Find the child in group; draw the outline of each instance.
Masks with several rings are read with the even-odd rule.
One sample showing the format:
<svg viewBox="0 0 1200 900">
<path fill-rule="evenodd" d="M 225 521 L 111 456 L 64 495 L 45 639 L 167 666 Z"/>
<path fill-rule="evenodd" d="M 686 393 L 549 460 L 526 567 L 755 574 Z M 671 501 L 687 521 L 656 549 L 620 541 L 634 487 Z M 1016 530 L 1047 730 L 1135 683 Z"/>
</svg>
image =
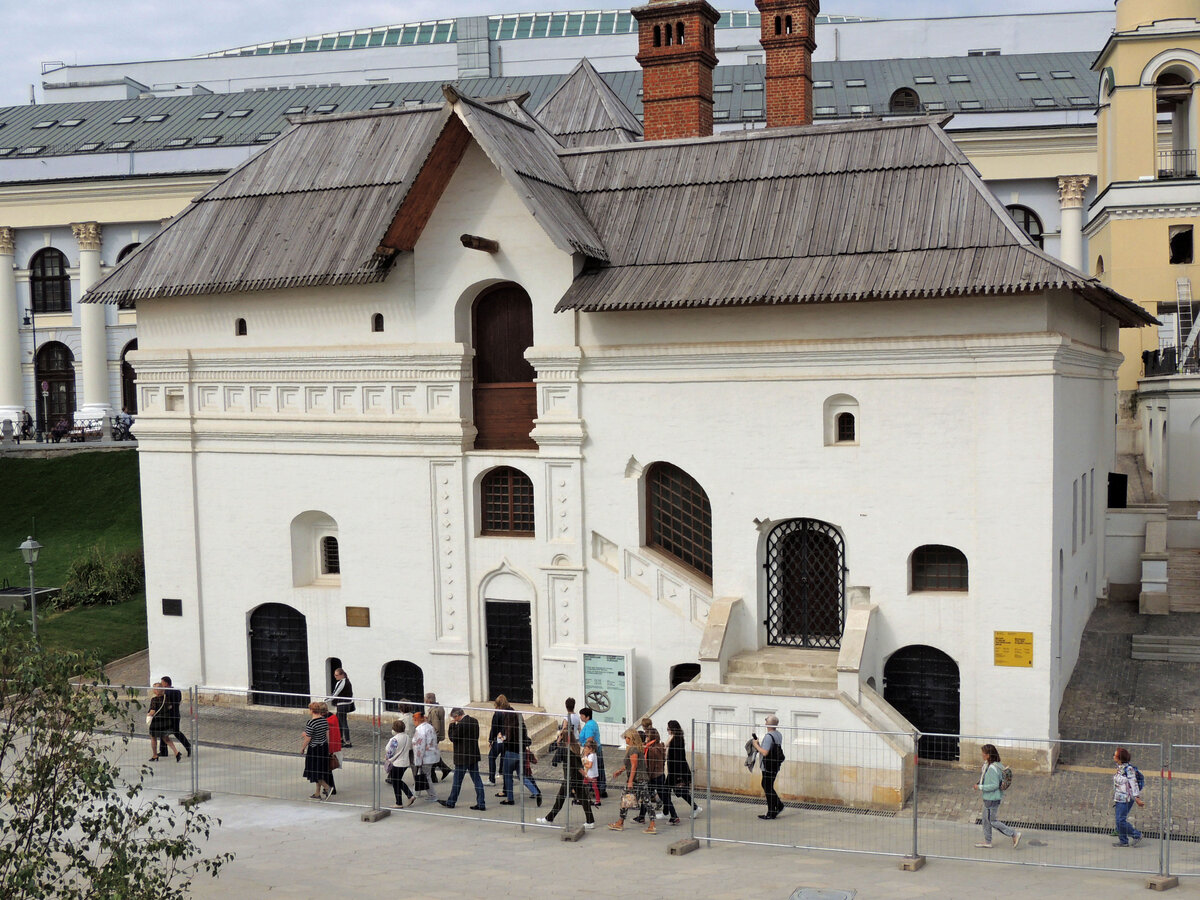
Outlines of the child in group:
<svg viewBox="0 0 1200 900">
<path fill-rule="evenodd" d="M 593 806 L 601 807 L 600 794 L 598 784 L 598 768 L 596 743 L 592 737 L 585 742 L 583 760 L 585 773 L 584 777 L 585 791 L 590 784 L 594 797 Z"/>
</svg>

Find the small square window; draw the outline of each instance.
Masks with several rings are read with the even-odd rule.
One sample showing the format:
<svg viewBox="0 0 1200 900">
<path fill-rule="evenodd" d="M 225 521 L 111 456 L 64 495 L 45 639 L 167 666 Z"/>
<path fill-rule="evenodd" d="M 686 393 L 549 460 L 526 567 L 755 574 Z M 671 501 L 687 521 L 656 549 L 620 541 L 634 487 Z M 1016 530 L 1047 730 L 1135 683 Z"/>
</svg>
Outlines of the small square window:
<svg viewBox="0 0 1200 900">
<path fill-rule="evenodd" d="M 77 149 L 82 152 L 86 152 L 95 151 L 104 145 L 100 142 L 90 142 L 82 145 Z"/>
<path fill-rule="evenodd" d="M 764 87 L 762 83 L 751 83 L 743 86 L 743 92 L 750 92 L 763 91 Z"/>
<path fill-rule="evenodd" d="M 1093 102 L 1092 98 L 1084 96 L 1083 97 L 1077 96 L 1069 97 L 1069 102 L 1074 106 L 1091 106 Z"/>
<path fill-rule="evenodd" d="M 135 122 L 140 118 L 136 115 L 129 115 L 127 116 L 123 116 L 115 120 L 114 124 L 129 124 Z"/>
<path fill-rule="evenodd" d="M 971 80 L 969 75 L 951 75 L 947 78 L 950 83 L 969 83 Z"/>
<path fill-rule="evenodd" d="M 197 139 L 196 144 L 202 146 L 206 146 L 215 144 L 221 141 L 221 136 L 205 136 Z"/>
<path fill-rule="evenodd" d="M 729 111 L 725 110 L 714 110 L 713 115 L 714 119 L 729 119 Z"/>
<path fill-rule="evenodd" d="M 713 89 L 715 93 L 728 93 L 733 91 L 733 84 L 721 84 L 719 85 L 715 85 Z M 815 83 L 814 87 L 818 86 Z"/>
<path fill-rule="evenodd" d="M 833 85 L 832 81 L 826 80 L 822 80 L 818 81 L 813 81 L 813 89 L 833 88 Z"/>
<path fill-rule="evenodd" d="M 1057 105 L 1055 100 L 1051 98 L 1034 98 L 1033 104 L 1038 107 L 1053 107 Z"/>
<path fill-rule="evenodd" d="M 175 138 L 167 141 L 166 146 L 169 147 L 182 147 L 189 143 L 189 138 Z"/>
<path fill-rule="evenodd" d="M 66 128 L 76 127 L 83 123 L 85 120 L 81 118 L 76 118 L 74 119 L 70 119 L 60 122 L 59 127 Z"/>
<path fill-rule="evenodd" d="M 867 114 L 872 112 L 872 106 L 869 104 L 860 104 L 858 105 L 852 105 L 850 108 L 851 113 L 858 114 Z"/>
<path fill-rule="evenodd" d="M 971 110 L 981 109 L 982 105 L 980 101 L 974 100 L 965 100 L 960 102 L 960 109 Z"/>
<path fill-rule="evenodd" d="M 148 123 L 156 123 L 164 121 L 169 118 L 169 114 L 154 114 L 146 116 L 144 121 Z"/>
<path fill-rule="evenodd" d="M 848 88 L 859 88 L 866 87 L 866 83 L 865 79 L 847 79 L 844 85 Z"/>
<path fill-rule="evenodd" d="M 1074 79 L 1075 76 L 1073 72 L 1061 70 L 1060 70 L 1050 72 L 1052 79 Z"/>
<path fill-rule="evenodd" d="M 1039 75 L 1034 72 L 1019 72 L 1017 75 L 1018 79 L 1022 81 L 1041 80 Z"/>
<path fill-rule="evenodd" d="M 223 113 L 220 111 L 209 111 L 201 114 L 198 118 L 202 120 L 219 118 Z"/>
<path fill-rule="evenodd" d="M 832 116 L 837 114 L 837 106 L 817 106 L 814 111 L 816 116 Z"/>
<path fill-rule="evenodd" d="M 109 144 L 109 149 L 125 149 L 131 146 L 134 142 L 130 140 L 122 140 L 120 141 L 116 141 Z"/>
<path fill-rule="evenodd" d="M 251 114 L 253 110 L 251 109 L 241 109 L 232 111 L 228 115 L 229 118 L 240 118 L 245 117 Z"/>
<path fill-rule="evenodd" d="M 394 104 L 393 101 L 377 101 L 370 105 L 370 109 L 375 110 L 391 108 Z"/>
<path fill-rule="evenodd" d="M 1194 260 L 1193 233 L 1193 225 L 1176 225 L 1169 227 L 1169 264 L 1191 265 Z"/>
<path fill-rule="evenodd" d="M 914 83 L 919 84 L 936 84 L 936 77 L 929 75 L 923 75 L 914 77 Z"/>
<path fill-rule="evenodd" d="M 945 103 L 940 101 L 931 101 L 924 104 L 927 111 L 944 111 L 946 107 Z"/>
<path fill-rule="evenodd" d="M 301 104 L 300 106 L 294 106 L 290 107 L 285 110 L 285 115 L 292 115 L 304 113 L 307 107 Z"/>
<path fill-rule="evenodd" d="M 33 155 L 38 153 L 45 149 L 44 146 L 31 146 L 22 148 L 19 152 L 19 155 Z"/>
<path fill-rule="evenodd" d="M 279 132 L 263 132 L 256 136 L 255 141 L 258 142 L 268 142 L 275 139 L 279 136 Z"/>
<path fill-rule="evenodd" d="M 32 129 L 44 129 L 52 127 L 57 124 L 57 120 L 43 120 L 31 126 Z"/>
<path fill-rule="evenodd" d="M 339 105 L 336 104 L 322 104 L 313 108 L 313 113 L 329 113 L 335 111 Z"/>
</svg>

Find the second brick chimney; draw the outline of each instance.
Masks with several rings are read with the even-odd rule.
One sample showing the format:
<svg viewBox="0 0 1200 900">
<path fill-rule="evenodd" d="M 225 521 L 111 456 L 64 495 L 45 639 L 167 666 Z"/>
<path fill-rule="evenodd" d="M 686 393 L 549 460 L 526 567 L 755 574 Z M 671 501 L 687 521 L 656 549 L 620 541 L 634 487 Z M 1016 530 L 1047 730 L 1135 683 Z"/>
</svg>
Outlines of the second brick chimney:
<svg viewBox="0 0 1200 900">
<path fill-rule="evenodd" d="M 654 140 L 708 136 L 713 133 L 713 86 L 712 71 L 717 62 L 713 30 L 721 15 L 705 0 L 652 0 L 648 5 L 635 8 L 631 11 L 639 24 L 639 51 L 637 59 L 643 70 L 643 90 L 644 134 L 646 140 Z"/>
<path fill-rule="evenodd" d="M 767 127 L 811 124 L 813 119 L 812 82 L 812 54 L 815 49 L 815 22 L 819 9 L 819 0 L 755 0 L 761 19 L 761 44 L 765 52 L 766 70 L 765 94 Z"/>
</svg>

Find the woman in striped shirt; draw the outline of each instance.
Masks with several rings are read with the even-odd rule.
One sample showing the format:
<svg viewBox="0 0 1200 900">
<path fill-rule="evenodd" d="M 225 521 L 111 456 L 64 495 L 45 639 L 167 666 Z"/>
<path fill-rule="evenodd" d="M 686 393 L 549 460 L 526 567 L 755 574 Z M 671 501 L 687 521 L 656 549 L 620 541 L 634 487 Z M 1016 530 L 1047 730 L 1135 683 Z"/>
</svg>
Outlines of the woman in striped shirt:
<svg viewBox="0 0 1200 900">
<path fill-rule="evenodd" d="M 322 714 L 320 703 L 314 702 L 309 704 L 310 719 L 305 725 L 302 742 L 302 748 L 305 752 L 305 762 L 303 777 L 314 784 L 315 793 L 310 796 L 314 799 L 322 799 L 327 796 L 330 788 L 329 739 L 329 726 Z"/>
</svg>

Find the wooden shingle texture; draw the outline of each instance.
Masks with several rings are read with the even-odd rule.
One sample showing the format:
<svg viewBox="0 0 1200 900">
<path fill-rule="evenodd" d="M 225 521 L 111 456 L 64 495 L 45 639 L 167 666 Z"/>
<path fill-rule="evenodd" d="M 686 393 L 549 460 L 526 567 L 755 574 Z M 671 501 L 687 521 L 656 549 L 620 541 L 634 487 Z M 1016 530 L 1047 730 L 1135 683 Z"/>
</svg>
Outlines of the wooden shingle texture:
<svg viewBox="0 0 1200 900">
<path fill-rule="evenodd" d="M 594 146 L 634 142 L 642 139 L 643 131 L 641 123 L 586 58 L 582 59 L 555 90 L 536 110 L 534 115 L 558 140 L 563 146 Z"/>
</svg>

